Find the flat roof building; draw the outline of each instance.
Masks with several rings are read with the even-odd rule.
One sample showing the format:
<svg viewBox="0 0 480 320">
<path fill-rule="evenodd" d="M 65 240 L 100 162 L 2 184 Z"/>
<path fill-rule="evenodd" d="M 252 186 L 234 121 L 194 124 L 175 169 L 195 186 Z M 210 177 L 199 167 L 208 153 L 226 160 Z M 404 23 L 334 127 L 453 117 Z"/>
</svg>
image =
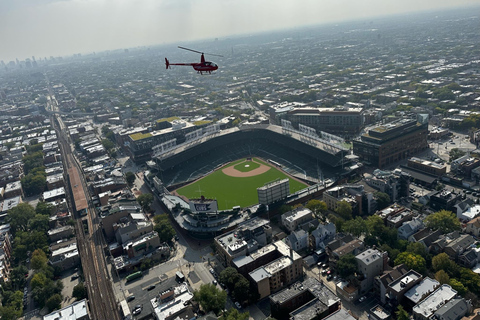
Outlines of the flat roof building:
<svg viewBox="0 0 480 320">
<path fill-rule="evenodd" d="M 366 162 L 371 165 L 379 168 L 383 168 L 389 165 L 408 158 L 417 153 L 428 148 L 427 138 L 428 134 L 428 122 L 421 123 L 411 119 L 404 119 L 396 122 L 389 123 L 369 130 L 368 133 L 363 134 L 359 140 L 353 140 L 353 153 L 361 157 Z"/>
</svg>

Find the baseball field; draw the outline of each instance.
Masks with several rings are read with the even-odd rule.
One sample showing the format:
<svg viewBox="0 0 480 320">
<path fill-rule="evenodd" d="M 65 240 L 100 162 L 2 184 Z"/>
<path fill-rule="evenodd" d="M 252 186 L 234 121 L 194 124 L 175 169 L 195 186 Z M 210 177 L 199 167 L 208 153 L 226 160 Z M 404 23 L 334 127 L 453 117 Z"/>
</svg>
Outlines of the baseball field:
<svg viewBox="0 0 480 320">
<path fill-rule="evenodd" d="M 216 170 L 210 174 L 190 184 L 176 190 L 177 193 L 188 198 L 199 198 L 203 195 L 206 199 L 217 199 L 219 209 L 223 210 L 230 209 L 235 206 L 246 207 L 258 203 L 257 188 L 276 180 L 289 178 L 290 192 L 291 193 L 304 189 L 307 185 L 288 176 L 284 173 L 268 163 L 257 158 L 244 158 L 228 164 Z"/>
</svg>

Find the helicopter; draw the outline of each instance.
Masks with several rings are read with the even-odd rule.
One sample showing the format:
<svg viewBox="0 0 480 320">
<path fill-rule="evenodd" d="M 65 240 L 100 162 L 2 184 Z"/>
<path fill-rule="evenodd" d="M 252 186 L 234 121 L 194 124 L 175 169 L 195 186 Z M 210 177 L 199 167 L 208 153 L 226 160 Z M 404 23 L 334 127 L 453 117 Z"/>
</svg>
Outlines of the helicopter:
<svg viewBox="0 0 480 320">
<path fill-rule="evenodd" d="M 178 47 L 178 48 L 190 51 L 201 54 L 201 62 L 199 63 L 170 63 L 168 59 L 166 57 L 165 59 L 166 69 L 169 69 L 171 65 L 187 66 L 191 66 L 199 73 L 203 75 L 203 72 L 208 72 L 210 75 L 212 71 L 214 71 L 218 69 L 218 65 L 210 61 L 205 61 L 204 54 L 203 52 L 198 51 L 183 47 L 179 46 Z M 223 57 L 224 56 L 213 54 L 206 54 L 213 56 Z"/>
</svg>

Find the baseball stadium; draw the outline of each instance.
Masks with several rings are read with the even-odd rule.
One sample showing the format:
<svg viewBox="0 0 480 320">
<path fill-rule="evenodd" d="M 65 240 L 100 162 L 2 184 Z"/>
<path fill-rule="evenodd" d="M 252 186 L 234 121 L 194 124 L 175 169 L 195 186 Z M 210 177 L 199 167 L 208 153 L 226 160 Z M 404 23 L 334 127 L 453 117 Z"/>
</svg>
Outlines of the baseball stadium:
<svg viewBox="0 0 480 320">
<path fill-rule="evenodd" d="M 328 179 L 334 181 L 342 174 L 346 155 L 349 151 L 340 146 L 307 136 L 291 130 L 287 132 L 281 126 L 256 124 L 243 126 L 220 131 L 177 145 L 153 158 L 159 171 L 158 176 L 171 195 L 183 199 L 184 207 L 188 210 L 188 201 L 204 200 L 216 202 L 214 207 L 220 210 L 231 210 L 235 208 L 244 208 L 258 204 L 257 188 L 284 179 L 289 179 L 290 194 L 298 193 L 310 186 L 318 184 Z M 212 221 L 221 218 L 209 216 L 204 224 L 200 222 L 193 211 L 191 215 L 173 214 L 176 221 L 183 228 L 194 234 L 217 234 L 232 224 L 237 224 L 236 216 L 229 218 L 225 225 Z M 173 200 L 172 209 L 178 200 L 165 199 L 166 203 Z"/>
</svg>

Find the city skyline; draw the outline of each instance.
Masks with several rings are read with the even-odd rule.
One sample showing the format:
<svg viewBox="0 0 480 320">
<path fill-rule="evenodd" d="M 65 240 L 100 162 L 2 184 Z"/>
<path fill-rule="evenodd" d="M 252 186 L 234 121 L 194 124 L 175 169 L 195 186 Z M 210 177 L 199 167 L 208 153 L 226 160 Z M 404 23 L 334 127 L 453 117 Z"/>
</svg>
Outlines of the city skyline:
<svg viewBox="0 0 480 320">
<path fill-rule="evenodd" d="M 130 0 L 115 1 L 107 0 L 74 0 L 58 1 L 46 0 L 36 1 L 32 0 L 19 2 L 11 0 L 5 0 L 0 5 L 0 41 L 2 45 L 0 60 L 7 62 L 17 59 L 22 60 L 32 57 L 41 58 L 53 56 L 65 56 L 79 53 L 83 54 L 108 50 L 210 39 L 246 34 L 250 34 L 315 25 L 366 19 L 373 19 L 384 16 L 480 5 L 480 0 L 443 1 L 389 1 L 369 0 L 360 2 L 348 0 L 334 2 L 304 0 L 300 2 L 267 0 L 259 2 L 248 0 L 240 2 L 212 0 L 193 1 L 189 0 L 174 1 L 168 0 L 157 1 L 149 0 L 142 1 L 142 6 Z"/>
</svg>

